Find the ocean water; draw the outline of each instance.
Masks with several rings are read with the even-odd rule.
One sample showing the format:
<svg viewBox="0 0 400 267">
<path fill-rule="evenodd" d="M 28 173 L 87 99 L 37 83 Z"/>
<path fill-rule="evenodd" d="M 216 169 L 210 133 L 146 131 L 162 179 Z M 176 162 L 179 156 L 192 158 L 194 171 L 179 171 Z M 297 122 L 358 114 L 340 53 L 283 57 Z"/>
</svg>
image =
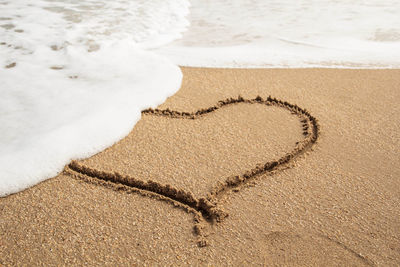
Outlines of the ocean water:
<svg viewBox="0 0 400 267">
<path fill-rule="evenodd" d="M 400 1 L 388 0 L 279 0 L 213 0 L 150 0 L 0 0 L 0 197 L 17 192 L 56 175 L 71 160 L 91 156 L 126 136 L 140 118 L 142 109 L 157 106 L 179 89 L 183 75 L 177 65 L 212 67 L 289 67 L 400 68 Z"/>
<path fill-rule="evenodd" d="M 181 36 L 181 32 L 187 27 L 188 2 L 179 0 L 170 1 L 160 0 L 144 1 L 120 0 L 0 0 L 0 191 L 1 197 L 24 189 L 56 175 L 73 159 L 88 157 L 104 149 L 127 135 L 141 116 L 141 110 L 159 105 L 179 89 L 182 77 L 181 69 L 169 60 L 146 49 L 167 43 Z"/>
<path fill-rule="evenodd" d="M 180 39 L 160 48 L 156 52 L 167 56 L 178 65 L 216 67 L 292 67 L 379 68 L 400 68 L 400 1 L 396 0 L 238 0 L 192 0 L 189 17 L 190 26 Z"/>
</svg>

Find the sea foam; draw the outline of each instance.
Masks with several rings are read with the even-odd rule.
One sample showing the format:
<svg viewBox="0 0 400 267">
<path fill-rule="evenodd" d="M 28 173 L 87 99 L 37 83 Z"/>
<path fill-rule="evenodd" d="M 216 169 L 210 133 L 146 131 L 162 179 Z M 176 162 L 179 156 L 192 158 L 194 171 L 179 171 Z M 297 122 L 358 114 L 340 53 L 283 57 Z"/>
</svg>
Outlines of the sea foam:
<svg viewBox="0 0 400 267">
<path fill-rule="evenodd" d="M 70 160 L 87 157 L 99 152 L 125 136 L 140 118 L 141 110 L 159 105 L 179 89 L 182 77 L 180 69 L 168 60 L 144 49 L 164 44 L 179 37 L 188 24 L 185 18 L 188 12 L 189 2 L 181 0 L 168 1 L 160 0 L 144 1 L 38 0 L 0 0 L 0 192 L 1 197 L 24 189 L 59 173 Z"/>
<path fill-rule="evenodd" d="M 216 0 L 212 1 L 192 0 L 189 18 L 190 26 L 180 39 L 158 49 L 157 52 L 167 56 L 179 65 L 211 67 L 261 67 L 265 68 L 290 67 L 376 68 L 400 68 L 400 1 L 396 0 L 275 0 Z"/>
</svg>

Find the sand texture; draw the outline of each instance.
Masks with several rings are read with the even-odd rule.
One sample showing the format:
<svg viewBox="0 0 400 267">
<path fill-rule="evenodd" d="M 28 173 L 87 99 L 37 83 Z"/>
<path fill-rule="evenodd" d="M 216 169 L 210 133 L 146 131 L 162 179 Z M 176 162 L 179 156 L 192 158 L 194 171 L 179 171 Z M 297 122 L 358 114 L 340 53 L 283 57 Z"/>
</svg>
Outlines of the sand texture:
<svg viewBox="0 0 400 267">
<path fill-rule="evenodd" d="M 22 192 L 0 199 L 0 264 L 6 265 L 105 265 L 159 264 L 164 265 L 244 265 L 363 266 L 367 265 L 396 266 L 400 264 L 400 106 L 400 70 L 269 69 L 259 70 L 183 68 L 184 78 L 181 90 L 155 110 L 142 111 L 142 118 L 127 137 L 108 149 L 88 159 L 73 162 L 58 176 Z"/>
</svg>

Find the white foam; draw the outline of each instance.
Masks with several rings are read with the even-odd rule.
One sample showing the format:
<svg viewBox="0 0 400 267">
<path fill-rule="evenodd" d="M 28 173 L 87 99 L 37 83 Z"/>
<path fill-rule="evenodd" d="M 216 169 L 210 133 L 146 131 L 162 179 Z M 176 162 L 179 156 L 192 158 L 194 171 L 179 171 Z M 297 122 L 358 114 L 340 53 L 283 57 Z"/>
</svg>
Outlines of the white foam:
<svg viewBox="0 0 400 267">
<path fill-rule="evenodd" d="M 207 1 L 203 0 L 191 0 L 191 12 L 188 18 L 191 25 L 184 34 L 182 38 L 156 50 L 172 59 L 176 64 L 188 66 L 225 67 L 324 67 L 367 68 L 400 68 L 400 1 L 396 0 L 284 0 L 242 0 L 238 1 L 224 0 Z"/>
<path fill-rule="evenodd" d="M 145 1 L 104 1 L 78 0 L 60 1 L 0 0 L 0 101 L 0 196 L 4 196 L 24 189 L 48 178 L 55 176 L 72 159 L 87 157 L 104 149 L 126 135 L 140 118 L 142 109 L 157 106 L 179 89 L 182 77 L 180 69 L 165 58 L 140 49 L 159 45 L 177 38 L 187 25 L 186 16 L 189 4 L 185 1 Z"/>
</svg>

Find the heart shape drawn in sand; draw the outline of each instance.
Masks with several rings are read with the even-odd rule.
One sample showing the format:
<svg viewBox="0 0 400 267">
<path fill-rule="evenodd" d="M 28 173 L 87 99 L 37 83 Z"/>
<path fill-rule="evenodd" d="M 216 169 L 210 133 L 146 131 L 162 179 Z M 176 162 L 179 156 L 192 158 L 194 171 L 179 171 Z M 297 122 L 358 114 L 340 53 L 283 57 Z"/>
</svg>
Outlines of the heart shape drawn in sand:
<svg viewBox="0 0 400 267">
<path fill-rule="evenodd" d="M 261 105 L 262 107 L 279 109 L 288 113 L 298 118 L 302 138 L 296 141 L 294 147 L 289 151 L 285 153 L 281 153 L 277 158 L 265 160 L 264 162 L 256 162 L 253 167 L 236 174 L 222 177 L 218 179 L 211 179 L 212 184 L 208 187 L 207 192 L 193 194 L 193 190 L 189 190 L 158 181 L 139 179 L 131 175 L 123 174 L 118 172 L 100 169 L 78 161 L 73 161 L 65 168 L 65 172 L 75 178 L 82 179 L 89 182 L 128 192 L 135 192 L 167 202 L 181 208 L 190 213 L 194 214 L 194 218 L 195 224 L 194 229 L 199 238 L 199 245 L 203 247 L 206 243 L 204 236 L 204 228 L 207 223 L 220 222 L 228 215 L 219 206 L 222 197 L 232 190 L 236 191 L 251 180 L 264 174 L 272 174 L 286 166 L 295 159 L 311 148 L 317 141 L 319 134 L 319 126 L 317 120 L 306 110 L 296 105 L 270 97 L 264 99 L 259 96 L 253 99 L 245 99 L 240 96 L 237 98 L 230 98 L 219 102 L 215 105 L 208 108 L 199 110 L 195 112 L 182 112 L 178 111 L 154 109 L 148 109 L 141 112 L 145 116 L 152 116 L 161 117 L 169 119 L 196 120 L 203 118 L 219 110 L 239 105 Z M 173 178 L 179 180 L 179 176 Z"/>
</svg>

